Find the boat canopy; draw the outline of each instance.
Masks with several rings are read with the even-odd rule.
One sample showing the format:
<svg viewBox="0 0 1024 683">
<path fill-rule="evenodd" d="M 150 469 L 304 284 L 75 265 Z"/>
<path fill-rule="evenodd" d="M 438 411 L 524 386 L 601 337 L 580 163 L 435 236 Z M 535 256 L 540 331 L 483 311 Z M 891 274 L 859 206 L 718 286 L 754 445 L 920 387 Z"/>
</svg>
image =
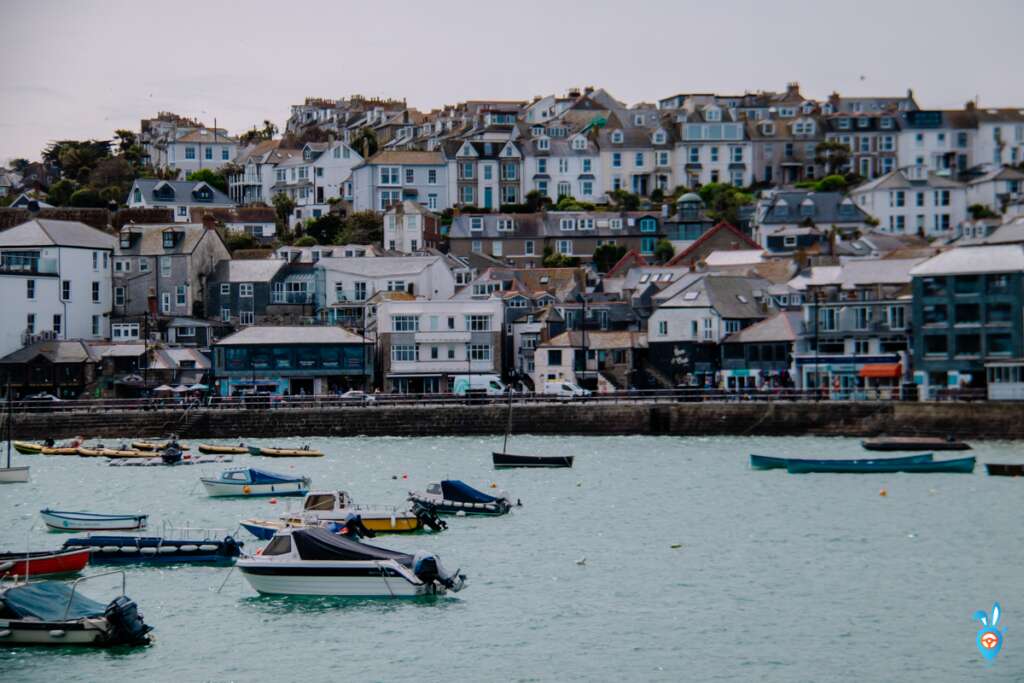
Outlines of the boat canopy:
<svg viewBox="0 0 1024 683">
<path fill-rule="evenodd" d="M 291 536 L 301 560 L 343 561 L 394 560 L 406 566 L 411 566 L 414 556 L 361 543 L 332 533 L 321 527 L 292 530 Z"/>
<path fill-rule="evenodd" d="M 65 619 L 75 619 L 104 616 L 106 606 L 85 596 L 75 591 L 73 598 L 71 586 L 54 580 L 11 587 L 3 593 L 3 601 L 7 611 L 21 618 L 36 618 L 42 621 L 61 621 Z"/>
<path fill-rule="evenodd" d="M 443 499 L 448 500 L 461 502 L 484 503 L 490 503 L 495 502 L 499 499 L 488 495 L 471 487 L 460 480 L 445 480 L 441 482 Z"/>
<path fill-rule="evenodd" d="M 248 472 L 250 477 L 251 483 L 256 484 L 270 484 L 294 482 L 303 479 L 299 477 L 271 472 L 254 468 L 249 468 Z"/>
</svg>

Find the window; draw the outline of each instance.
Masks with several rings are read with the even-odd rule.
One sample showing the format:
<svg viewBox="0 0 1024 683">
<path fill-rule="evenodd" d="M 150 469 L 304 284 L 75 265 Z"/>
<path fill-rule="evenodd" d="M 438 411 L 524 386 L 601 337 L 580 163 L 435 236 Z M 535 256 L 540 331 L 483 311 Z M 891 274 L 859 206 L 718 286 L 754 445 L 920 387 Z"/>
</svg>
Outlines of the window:
<svg viewBox="0 0 1024 683">
<path fill-rule="evenodd" d="M 483 230 L 483 218 L 478 216 L 470 217 L 470 231 L 477 232 Z"/>
<path fill-rule="evenodd" d="M 394 166 L 383 166 L 379 168 L 379 185 L 399 185 L 399 171 L 400 167 Z"/>
<path fill-rule="evenodd" d="M 689 163 L 699 163 L 700 147 L 693 146 L 688 148 L 688 153 Z"/>
<path fill-rule="evenodd" d="M 419 332 L 419 319 L 417 315 L 395 315 L 392 319 L 392 330 L 395 332 Z"/>
<path fill-rule="evenodd" d="M 536 160 L 537 170 L 538 174 L 543 174 L 547 173 L 547 159 L 542 158 Z"/>
<path fill-rule="evenodd" d="M 645 154 L 642 152 L 636 152 L 635 155 L 634 165 L 637 167 L 642 167 L 645 162 Z"/>
<path fill-rule="evenodd" d="M 581 218 L 578 222 L 578 229 L 582 231 L 587 230 L 594 230 L 594 218 Z"/>
<path fill-rule="evenodd" d="M 474 188 L 471 186 L 465 186 L 461 188 L 461 199 L 464 204 L 468 204 L 472 205 L 474 202 Z"/>
<path fill-rule="evenodd" d="M 100 303 L 100 283 L 96 281 L 91 282 L 92 287 L 91 288 L 92 302 L 96 303 Z"/>
<path fill-rule="evenodd" d="M 613 152 L 612 155 L 612 168 L 620 168 L 622 165 L 622 156 L 620 152 Z"/>
<path fill-rule="evenodd" d="M 718 162 L 719 158 L 719 148 L 716 146 L 712 146 L 710 149 L 710 162 Z"/>
<path fill-rule="evenodd" d="M 823 331 L 835 331 L 837 328 L 837 310 L 834 308 L 824 308 L 819 310 L 819 329 Z"/>
<path fill-rule="evenodd" d="M 657 154 L 657 166 L 668 167 L 669 165 L 669 153 L 666 151 L 658 151 Z"/>
<path fill-rule="evenodd" d="M 161 295 L 161 312 L 168 315 L 171 311 L 171 294 L 168 292 L 163 292 Z"/>
<path fill-rule="evenodd" d="M 668 321 L 664 320 L 660 320 L 662 321 L 658 321 L 658 336 L 667 336 L 668 332 Z"/>
<path fill-rule="evenodd" d="M 406 281 L 387 281 L 387 291 L 392 292 L 406 292 Z"/>
<path fill-rule="evenodd" d="M 27 279 L 26 282 L 26 298 L 30 300 L 35 299 L 36 283 L 35 279 Z"/>
<path fill-rule="evenodd" d="M 580 194 L 585 197 L 592 196 L 593 192 L 593 182 L 589 180 L 584 180 L 580 182 Z"/>
<path fill-rule="evenodd" d="M 94 251 L 92 254 L 92 267 L 94 271 L 98 270 L 99 260 L 99 252 Z"/>
<path fill-rule="evenodd" d="M 503 256 L 503 242 L 496 240 L 491 243 L 492 251 L 492 255 L 498 257 Z"/>
<path fill-rule="evenodd" d="M 653 254 L 655 248 L 656 238 L 652 237 L 642 237 L 641 240 L 641 254 Z"/>
<path fill-rule="evenodd" d="M 713 318 L 703 318 L 703 340 L 713 340 Z"/>
<path fill-rule="evenodd" d="M 213 158 L 213 149 L 209 146 L 204 149 L 204 158 L 207 160 L 212 160 Z"/>
<path fill-rule="evenodd" d="M 936 206 L 950 206 L 950 190 L 941 190 L 939 191 L 935 191 L 934 196 L 934 202 Z"/>
<path fill-rule="evenodd" d="M 171 275 L 171 270 L 172 261 L 170 256 L 159 256 L 160 270 L 160 276 L 164 278 L 169 278 Z"/>
<path fill-rule="evenodd" d="M 428 201 L 427 205 L 429 210 L 436 210 L 438 207 L 438 195 L 434 193 L 428 194 Z"/>
<path fill-rule="evenodd" d="M 140 336 L 140 323 L 114 323 L 111 327 L 111 336 L 113 340 L 138 339 Z"/>
<path fill-rule="evenodd" d="M 524 243 L 524 255 L 531 256 L 535 254 L 534 249 L 534 240 L 526 240 Z"/>
<path fill-rule="evenodd" d="M 115 306 L 123 306 L 125 303 L 125 287 L 114 287 L 114 302 Z"/>
<path fill-rule="evenodd" d="M 491 316 L 487 315 L 466 315 L 466 326 L 469 331 L 485 332 L 491 330 Z"/>
<path fill-rule="evenodd" d="M 947 306 L 940 304 L 929 304 L 923 306 L 923 322 L 925 325 L 934 324 L 942 324 L 947 322 L 948 318 L 948 311 Z"/>
<path fill-rule="evenodd" d="M 649 217 L 645 217 L 640 220 L 639 225 L 641 233 L 655 233 L 657 230 L 657 221 L 653 218 Z"/>
<path fill-rule="evenodd" d="M 556 244 L 558 253 L 566 255 L 572 255 L 572 244 L 571 240 L 558 240 Z"/>
<path fill-rule="evenodd" d="M 482 253 L 482 240 L 472 240 L 471 245 L 471 250 L 475 253 Z"/>
<path fill-rule="evenodd" d="M 547 138 L 539 138 L 537 141 L 537 146 L 538 150 L 545 151 L 550 150 L 550 140 Z"/>
<path fill-rule="evenodd" d="M 962 275 L 954 277 L 954 294 L 972 294 L 981 292 L 981 283 L 980 276 L 976 275 Z"/>
<path fill-rule="evenodd" d="M 730 146 L 731 161 L 734 163 L 743 163 L 743 148 L 740 146 Z"/>
<path fill-rule="evenodd" d="M 62 290 L 61 299 L 64 301 L 71 301 L 71 280 L 62 280 Z"/>
<path fill-rule="evenodd" d="M 227 307 L 223 307 L 221 310 L 221 320 L 224 322 L 231 322 L 231 309 Z"/>
<path fill-rule="evenodd" d="M 220 286 L 220 296 L 230 296 L 231 291 L 231 287 L 230 283 L 222 283 Z"/>
<path fill-rule="evenodd" d="M 563 197 L 567 197 L 571 196 L 571 187 L 569 182 L 565 181 L 560 181 L 557 185 L 557 193 L 559 198 Z"/>
<path fill-rule="evenodd" d="M 228 161 L 230 156 L 230 154 L 229 149 L 225 147 L 226 148 L 222 148 L 221 153 L 221 160 L 224 161 Z"/>
<path fill-rule="evenodd" d="M 187 286 L 183 285 L 178 285 L 176 288 L 176 306 L 185 306 L 187 303 Z"/>
<path fill-rule="evenodd" d="M 571 218 L 561 218 L 559 221 L 559 226 L 561 231 L 571 231 L 575 229 L 575 220 Z"/>
<path fill-rule="evenodd" d="M 196 156 L 196 148 L 189 146 L 185 147 L 185 160 L 195 160 Z"/>
<path fill-rule="evenodd" d="M 239 297 L 244 298 L 252 298 L 254 294 L 254 285 L 251 283 L 239 283 Z"/>
<path fill-rule="evenodd" d="M 150 271 L 149 263 L 148 259 L 140 256 L 138 266 L 139 264 L 139 272 L 146 273 Z M 129 270 L 130 268 L 130 260 L 129 262 Z"/>
<path fill-rule="evenodd" d="M 612 230 L 621 230 L 623 225 L 622 218 L 613 218 L 609 220 L 609 228 Z"/>
<path fill-rule="evenodd" d="M 35 333 L 35 314 L 28 313 L 26 320 L 26 329 L 27 333 L 31 335 Z"/>
<path fill-rule="evenodd" d="M 470 361 L 491 361 L 491 345 L 487 344 L 470 344 Z"/>
<path fill-rule="evenodd" d="M 956 304 L 954 311 L 955 317 L 955 324 L 960 325 L 976 325 L 981 323 L 981 309 L 979 304 L 973 303 L 968 304 Z"/>
<path fill-rule="evenodd" d="M 888 325 L 891 330 L 900 330 L 905 329 L 905 308 L 902 306 L 888 306 Z"/>
<path fill-rule="evenodd" d="M 564 174 L 569 172 L 569 160 L 561 157 L 558 161 L 558 172 Z"/>
<path fill-rule="evenodd" d="M 391 345 L 391 359 L 393 362 L 412 361 L 417 361 L 417 347 L 414 345 Z"/>
<path fill-rule="evenodd" d="M 956 338 L 956 355 L 978 355 L 981 351 L 981 336 L 976 334 L 971 334 L 967 335 L 958 335 Z"/>
<path fill-rule="evenodd" d="M 254 325 L 255 322 L 254 317 L 254 311 L 239 311 L 239 321 L 241 325 Z"/>
<path fill-rule="evenodd" d="M 623 134 L 621 130 L 615 130 L 611 135 L 611 143 L 619 144 L 623 142 Z"/>
<path fill-rule="evenodd" d="M 515 226 L 515 222 L 513 219 L 505 218 L 499 218 L 497 221 L 497 230 L 500 232 L 512 232 Z"/>
<path fill-rule="evenodd" d="M 859 330 L 867 330 L 870 325 L 872 316 L 872 309 L 869 307 L 858 307 L 854 309 L 855 314 L 854 329 Z"/>
<path fill-rule="evenodd" d="M 100 315 L 91 315 L 91 336 L 99 336 L 100 332 Z"/>
</svg>

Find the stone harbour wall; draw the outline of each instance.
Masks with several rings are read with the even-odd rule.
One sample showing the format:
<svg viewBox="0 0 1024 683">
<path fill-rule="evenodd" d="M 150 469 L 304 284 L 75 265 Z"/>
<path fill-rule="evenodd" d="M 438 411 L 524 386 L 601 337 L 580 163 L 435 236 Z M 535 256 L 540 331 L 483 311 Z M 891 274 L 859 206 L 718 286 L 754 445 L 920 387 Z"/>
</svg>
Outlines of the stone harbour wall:
<svg viewBox="0 0 1024 683">
<path fill-rule="evenodd" d="M 799 402 L 737 403 L 604 403 L 554 403 L 518 405 L 513 410 L 513 433 L 537 434 L 624 435 L 635 434 L 674 435 L 766 435 L 789 436 L 814 435 L 851 436 L 900 435 L 955 436 L 966 439 L 1024 439 L 1024 404 L 1003 402 L 948 403 Z M 484 435 L 504 433 L 507 417 L 505 405 L 449 405 L 352 407 L 321 409 L 278 408 L 271 410 L 194 410 L 184 417 L 180 412 L 162 411 L 112 413 L 62 412 L 43 414 L 14 414 L 15 439 L 36 440 L 47 438 L 62 439 L 78 436 L 126 439 L 175 433 L 187 439 L 317 436 L 390 436 Z"/>
</svg>

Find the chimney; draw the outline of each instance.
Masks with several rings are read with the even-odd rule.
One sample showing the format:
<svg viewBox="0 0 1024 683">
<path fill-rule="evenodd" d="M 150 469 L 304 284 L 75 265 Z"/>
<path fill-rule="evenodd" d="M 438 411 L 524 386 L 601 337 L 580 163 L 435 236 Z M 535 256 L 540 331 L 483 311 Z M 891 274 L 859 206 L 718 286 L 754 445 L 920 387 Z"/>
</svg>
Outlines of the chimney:
<svg viewBox="0 0 1024 683">
<path fill-rule="evenodd" d="M 795 81 L 788 83 L 786 92 L 787 96 L 799 96 L 799 83 Z"/>
<path fill-rule="evenodd" d="M 212 230 L 216 228 L 217 222 L 216 218 L 208 212 L 204 212 L 202 219 L 202 223 L 205 229 Z"/>
</svg>

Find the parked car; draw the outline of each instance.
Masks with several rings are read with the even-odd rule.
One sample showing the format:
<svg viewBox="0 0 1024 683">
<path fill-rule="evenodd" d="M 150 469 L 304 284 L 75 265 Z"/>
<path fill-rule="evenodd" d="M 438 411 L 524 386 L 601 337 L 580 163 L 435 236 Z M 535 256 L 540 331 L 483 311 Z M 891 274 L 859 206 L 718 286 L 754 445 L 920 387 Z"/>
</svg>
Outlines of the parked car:
<svg viewBox="0 0 1024 683">
<path fill-rule="evenodd" d="M 340 399 L 344 402 L 360 403 L 365 404 L 374 403 L 376 400 L 375 396 L 364 391 L 360 390 L 349 390 L 340 395 Z"/>
<path fill-rule="evenodd" d="M 18 404 L 20 408 L 39 411 L 47 411 L 60 410 L 64 401 L 57 396 L 44 392 L 30 395 L 22 399 Z"/>
<path fill-rule="evenodd" d="M 591 396 L 591 391 L 578 386 L 574 383 L 566 381 L 549 381 L 543 383 L 542 394 L 544 395 L 570 399 L 587 397 Z"/>
</svg>

